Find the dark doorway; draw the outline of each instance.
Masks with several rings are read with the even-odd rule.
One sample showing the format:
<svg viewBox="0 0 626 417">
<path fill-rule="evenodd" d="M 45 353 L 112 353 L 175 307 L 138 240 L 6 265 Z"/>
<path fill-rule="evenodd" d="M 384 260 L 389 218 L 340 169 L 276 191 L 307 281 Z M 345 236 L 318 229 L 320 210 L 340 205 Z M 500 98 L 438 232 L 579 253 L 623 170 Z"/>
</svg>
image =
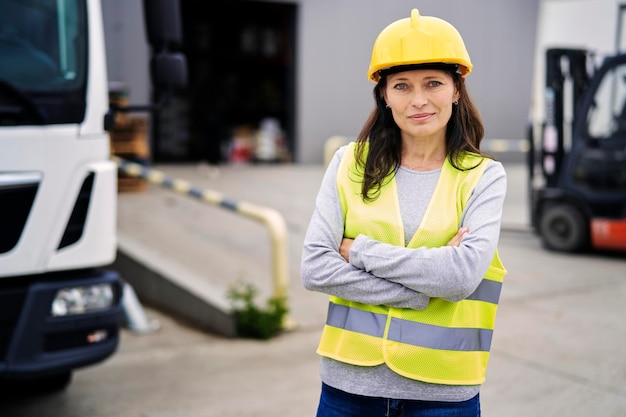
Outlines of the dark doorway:
<svg viewBox="0 0 626 417">
<path fill-rule="evenodd" d="M 231 163 L 236 139 L 256 140 L 260 127 L 279 124 L 281 133 L 280 150 L 271 161 L 287 161 L 294 152 L 295 90 L 295 45 L 296 5 L 291 4 L 250 1 L 227 1 L 213 2 L 207 12 L 206 2 L 201 0 L 186 0 L 181 2 L 184 37 L 183 50 L 187 56 L 189 73 L 189 86 L 185 92 L 175 96 L 159 115 L 158 134 L 155 138 L 154 157 L 155 161 L 205 161 L 211 164 Z M 253 143 L 249 160 L 258 161 Z"/>
</svg>

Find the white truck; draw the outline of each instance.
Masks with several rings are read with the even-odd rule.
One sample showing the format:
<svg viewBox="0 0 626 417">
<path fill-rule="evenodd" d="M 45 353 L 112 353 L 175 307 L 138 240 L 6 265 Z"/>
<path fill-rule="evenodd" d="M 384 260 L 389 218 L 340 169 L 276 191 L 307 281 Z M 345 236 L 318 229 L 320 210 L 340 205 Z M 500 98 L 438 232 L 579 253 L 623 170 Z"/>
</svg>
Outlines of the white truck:
<svg viewBox="0 0 626 417">
<path fill-rule="evenodd" d="M 118 109 L 110 107 L 107 74 L 107 62 L 100 0 L 0 0 L 0 199 L 0 382 L 9 383 L 23 381 L 51 388 L 63 388 L 70 382 L 73 370 L 105 360 L 117 350 L 121 323 L 121 301 L 124 285 L 118 273 L 109 267 L 116 257 L 117 165 L 111 161 L 108 129 L 114 127 L 115 111 L 134 110 L 149 111 L 155 104 Z M 152 47 L 151 78 L 156 89 L 174 89 L 186 83 L 186 59 L 172 47 L 182 41 L 178 1 L 162 0 L 144 0 L 147 34 Z"/>
<path fill-rule="evenodd" d="M 626 55 L 624 51 L 626 4 L 625 0 L 542 0 L 540 4 L 535 62 L 535 74 L 529 134 L 529 195 L 531 222 L 547 249 L 568 252 L 577 252 L 591 250 L 626 251 Z"/>
</svg>

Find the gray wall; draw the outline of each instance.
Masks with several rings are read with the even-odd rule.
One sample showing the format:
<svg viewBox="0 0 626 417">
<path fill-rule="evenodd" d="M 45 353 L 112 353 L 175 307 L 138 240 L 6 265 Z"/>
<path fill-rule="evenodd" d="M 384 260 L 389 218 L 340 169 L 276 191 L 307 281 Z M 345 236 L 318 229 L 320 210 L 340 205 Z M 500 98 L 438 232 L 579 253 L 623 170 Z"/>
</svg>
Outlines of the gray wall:
<svg viewBox="0 0 626 417">
<path fill-rule="evenodd" d="M 149 102 L 150 94 L 149 65 L 149 53 L 143 15 L 143 2 L 139 0 L 101 0 L 104 24 L 106 48 L 108 60 L 107 68 L 109 81 L 122 82 L 128 86 L 129 97 L 131 104 L 144 104 Z"/>
<path fill-rule="evenodd" d="M 462 34 L 474 65 L 474 70 L 467 80 L 469 90 L 480 108 L 486 127 L 486 140 L 499 139 L 524 139 L 529 114 L 538 0 L 395 0 L 391 1 L 371 0 L 297 0 L 280 2 L 298 5 L 297 39 L 296 144 L 296 163 L 322 163 L 324 158 L 323 149 L 326 139 L 334 135 L 355 136 L 373 105 L 372 92 L 373 85 L 366 77 L 372 47 L 377 34 L 392 21 L 409 16 L 411 8 L 418 8 L 422 15 L 438 16 L 452 23 Z M 113 59 L 109 62 L 109 79 L 126 82 L 130 85 L 131 103 L 148 100 L 147 55 L 140 1 L 103 0 L 103 9 L 107 34 L 107 49 Z"/>
<path fill-rule="evenodd" d="M 310 0 L 300 2 L 300 38 L 298 42 L 298 138 L 297 159 L 302 162 L 316 162 L 320 160 L 324 139 L 336 134 L 347 136 L 355 136 L 373 105 L 372 91 L 373 85 L 366 77 L 372 47 L 377 34 L 388 24 L 397 19 L 409 16 L 411 8 L 417 7 L 422 15 L 435 15 L 452 23 L 462 34 L 474 65 L 474 70 L 467 79 L 467 84 L 482 113 L 486 127 L 486 139 L 519 139 L 524 137 L 530 104 L 536 17 L 538 0 L 442 0 L 432 1 L 398 0 L 383 2 L 376 0 Z"/>
</svg>

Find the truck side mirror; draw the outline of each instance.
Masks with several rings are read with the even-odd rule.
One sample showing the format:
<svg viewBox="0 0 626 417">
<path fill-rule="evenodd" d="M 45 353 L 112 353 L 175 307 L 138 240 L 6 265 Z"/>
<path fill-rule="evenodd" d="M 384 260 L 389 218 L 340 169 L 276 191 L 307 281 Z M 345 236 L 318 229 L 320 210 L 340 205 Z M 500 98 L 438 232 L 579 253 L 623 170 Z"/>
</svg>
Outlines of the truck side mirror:
<svg viewBox="0 0 626 417">
<path fill-rule="evenodd" d="M 178 0 L 143 0 L 147 36 L 149 44 L 156 50 L 170 49 L 174 49 L 178 47 L 182 44 L 182 28 L 180 8 Z"/>
<path fill-rule="evenodd" d="M 147 35 L 148 41 L 152 48 L 152 56 L 150 64 L 151 81 L 154 87 L 159 91 L 170 94 L 173 90 L 187 85 L 187 66 L 186 57 L 178 51 L 182 45 L 182 27 L 179 0 L 143 0 Z"/>
<path fill-rule="evenodd" d="M 185 56 L 181 53 L 171 52 L 160 52 L 151 57 L 151 72 L 152 82 L 156 89 L 162 91 L 170 91 L 177 88 L 187 86 L 187 64 Z"/>
</svg>

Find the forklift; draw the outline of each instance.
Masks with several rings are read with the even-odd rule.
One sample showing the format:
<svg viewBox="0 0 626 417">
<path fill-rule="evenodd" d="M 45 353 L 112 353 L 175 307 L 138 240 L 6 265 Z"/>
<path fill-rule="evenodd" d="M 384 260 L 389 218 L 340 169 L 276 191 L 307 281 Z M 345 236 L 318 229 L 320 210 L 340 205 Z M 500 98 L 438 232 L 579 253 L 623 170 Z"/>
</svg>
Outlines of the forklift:
<svg viewBox="0 0 626 417">
<path fill-rule="evenodd" d="M 575 253 L 594 251 L 626 251 L 626 54 L 619 54 L 606 58 L 598 68 L 592 68 L 593 55 L 585 49 L 551 48 L 546 51 L 545 118 L 540 129 L 529 128 L 528 177 L 530 224 L 545 248 L 555 251 Z"/>
</svg>

